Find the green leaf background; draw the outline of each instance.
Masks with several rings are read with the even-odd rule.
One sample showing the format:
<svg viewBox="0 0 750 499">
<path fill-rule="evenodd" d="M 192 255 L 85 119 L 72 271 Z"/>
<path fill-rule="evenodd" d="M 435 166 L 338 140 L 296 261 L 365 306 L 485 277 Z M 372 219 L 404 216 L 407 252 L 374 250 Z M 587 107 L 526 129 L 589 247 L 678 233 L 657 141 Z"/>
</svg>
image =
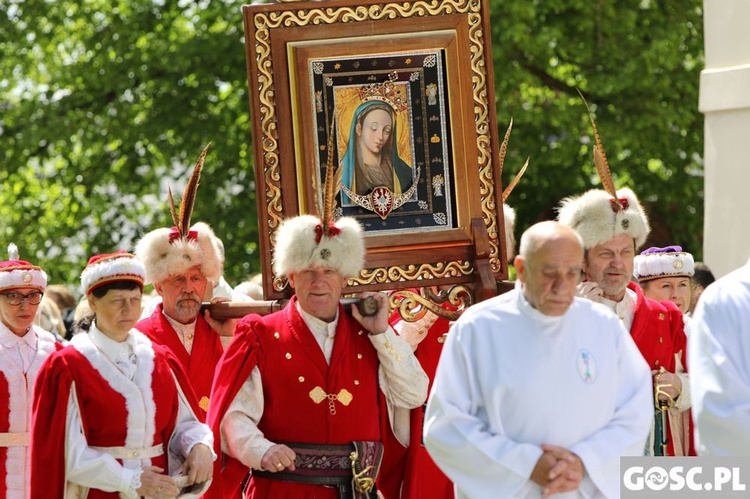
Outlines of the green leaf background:
<svg viewBox="0 0 750 499">
<path fill-rule="evenodd" d="M 241 8 L 242 2 L 228 0 L 76 1 L 5 0 L 0 9 L 0 245 L 16 242 L 23 256 L 43 266 L 53 283 L 76 284 L 89 255 L 123 248 L 132 250 L 136 239 L 154 227 L 172 225 L 165 191 L 181 192 L 197 156 L 206 142 L 214 142 L 207 157 L 193 219 L 208 222 L 226 245 L 226 279 L 235 285 L 259 269 L 258 229 Z M 593 136 L 587 114 L 575 88 L 581 89 L 592 106 L 617 186 L 633 187 L 645 204 L 653 225 L 649 245 L 680 244 L 701 260 L 703 229 L 703 116 L 697 111 L 699 74 L 703 66 L 702 2 L 698 0 L 544 0 L 490 0 L 497 122 L 501 135 L 512 116 L 515 122 L 503 178 L 506 184 L 531 155 L 530 168 L 508 201 L 518 211 L 517 235 L 534 222 L 551 218 L 561 198 L 600 186 L 592 158 Z"/>
</svg>

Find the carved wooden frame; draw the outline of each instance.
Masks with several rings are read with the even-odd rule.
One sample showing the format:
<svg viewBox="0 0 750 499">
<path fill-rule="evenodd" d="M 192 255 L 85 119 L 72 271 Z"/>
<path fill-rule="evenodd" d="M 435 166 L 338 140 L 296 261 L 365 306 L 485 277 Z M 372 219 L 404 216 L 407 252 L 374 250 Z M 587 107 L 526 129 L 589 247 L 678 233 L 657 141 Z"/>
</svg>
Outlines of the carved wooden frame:
<svg viewBox="0 0 750 499">
<path fill-rule="evenodd" d="M 497 134 L 488 6 L 486 0 L 388 1 L 383 0 L 332 0 L 324 2 L 302 2 L 244 6 L 243 10 L 251 110 L 261 256 L 265 299 L 281 298 L 290 294 L 285 277 L 273 275 L 272 261 L 275 232 L 284 218 L 317 211 L 312 177 L 325 160 L 325 145 L 319 138 L 310 86 L 310 60 L 331 57 L 351 58 L 435 50 L 443 55 L 446 89 L 442 96 L 448 114 L 449 150 L 453 169 L 454 225 L 440 230 L 403 230 L 396 235 L 364 232 L 367 251 L 365 267 L 358 278 L 350 279 L 345 292 L 400 289 L 417 286 L 452 285 L 477 282 L 477 237 L 486 238 L 489 245 L 485 258 L 496 281 L 507 277 L 501 179 L 497 171 L 499 143 Z M 481 220 L 483 235 L 476 235 L 476 220 Z"/>
</svg>

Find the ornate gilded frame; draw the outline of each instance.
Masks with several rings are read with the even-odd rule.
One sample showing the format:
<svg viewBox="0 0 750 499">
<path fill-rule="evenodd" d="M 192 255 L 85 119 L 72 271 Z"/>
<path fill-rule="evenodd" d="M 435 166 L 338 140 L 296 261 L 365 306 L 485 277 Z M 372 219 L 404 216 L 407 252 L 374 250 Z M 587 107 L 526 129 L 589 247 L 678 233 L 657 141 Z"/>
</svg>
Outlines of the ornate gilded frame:
<svg viewBox="0 0 750 499">
<path fill-rule="evenodd" d="M 346 292 L 402 289 L 416 286 L 470 284 L 477 281 L 477 238 L 489 241 L 489 249 L 484 256 L 496 280 L 507 278 L 501 180 L 497 170 L 499 142 L 497 135 L 488 5 L 486 0 L 434 0 L 430 1 L 334 0 L 322 2 L 301 2 L 243 6 L 250 97 L 261 254 L 265 299 L 282 298 L 290 294 L 285 278 L 272 274 L 273 239 L 282 219 L 304 213 L 315 213 L 317 193 L 311 178 L 320 170 L 325 147 L 317 135 L 321 128 L 311 110 L 314 106 L 310 91 L 310 60 L 331 57 L 351 58 L 436 49 L 444 58 L 446 90 L 442 96 L 448 113 L 453 178 L 455 219 L 453 226 L 440 230 L 422 231 L 417 227 L 393 235 L 364 232 L 367 249 L 365 268 L 357 279 L 350 279 Z M 477 219 L 486 230 L 476 233 Z"/>
</svg>

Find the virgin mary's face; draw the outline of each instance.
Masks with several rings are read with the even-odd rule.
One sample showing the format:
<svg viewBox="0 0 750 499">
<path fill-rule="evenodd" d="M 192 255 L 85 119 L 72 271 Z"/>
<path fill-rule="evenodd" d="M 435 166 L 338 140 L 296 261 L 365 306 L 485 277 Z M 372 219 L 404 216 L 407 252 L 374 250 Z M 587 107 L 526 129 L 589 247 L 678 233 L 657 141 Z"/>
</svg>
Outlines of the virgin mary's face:
<svg viewBox="0 0 750 499">
<path fill-rule="evenodd" d="M 379 154 L 390 136 L 392 128 L 392 120 L 391 116 L 387 111 L 380 109 L 375 109 L 367 114 L 364 118 L 362 124 L 357 124 L 356 132 L 365 148 L 373 154 Z"/>
</svg>

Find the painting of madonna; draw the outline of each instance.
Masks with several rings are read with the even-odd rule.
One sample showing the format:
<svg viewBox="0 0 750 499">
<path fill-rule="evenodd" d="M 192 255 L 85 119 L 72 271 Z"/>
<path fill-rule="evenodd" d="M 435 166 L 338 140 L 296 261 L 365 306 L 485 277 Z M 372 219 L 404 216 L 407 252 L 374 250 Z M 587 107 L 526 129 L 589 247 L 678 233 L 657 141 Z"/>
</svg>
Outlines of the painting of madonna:
<svg viewBox="0 0 750 499">
<path fill-rule="evenodd" d="M 347 149 L 341 161 L 342 173 L 342 184 L 348 187 L 350 191 L 359 195 L 367 195 L 376 187 L 387 187 L 397 197 L 410 188 L 413 182 L 413 170 L 399 155 L 395 145 L 396 129 L 396 122 L 392 106 L 383 100 L 368 100 L 357 107 L 352 117 Z M 351 204 L 349 197 L 342 191 L 342 204 Z"/>
</svg>

